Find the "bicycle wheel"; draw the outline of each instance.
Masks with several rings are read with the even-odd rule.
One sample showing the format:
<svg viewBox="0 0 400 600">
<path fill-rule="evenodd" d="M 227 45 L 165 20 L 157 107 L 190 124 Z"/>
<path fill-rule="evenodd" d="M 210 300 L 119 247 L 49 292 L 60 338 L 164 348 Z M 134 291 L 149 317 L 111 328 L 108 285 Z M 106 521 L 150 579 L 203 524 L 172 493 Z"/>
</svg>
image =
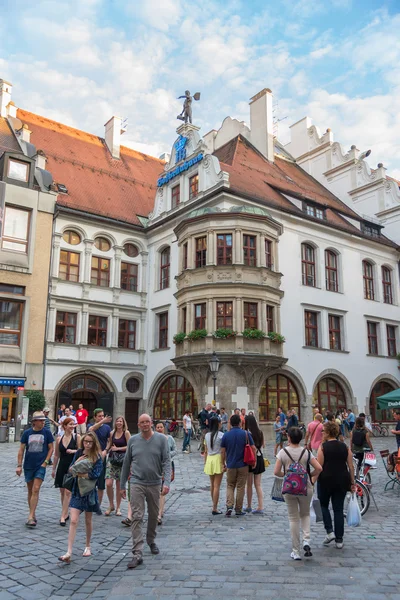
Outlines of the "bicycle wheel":
<svg viewBox="0 0 400 600">
<path fill-rule="evenodd" d="M 376 425 L 372 425 L 372 433 L 373 437 L 375 437 L 379 436 L 379 432 Z"/>
<path fill-rule="evenodd" d="M 389 432 L 387 427 L 385 426 L 381 426 L 381 430 L 382 436 L 386 437 L 387 435 L 388 437 Z"/>
<path fill-rule="evenodd" d="M 370 505 L 370 495 L 367 487 L 360 481 L 356 479 L 356 487 L 357 485 L 356 495 L 362 517 L 366 513 Z M 344 515 L 347 516 L 347 509 L 349 501 L 351 497 L 350 492 L 346 496 L 344 504 Z"/>
</svg>

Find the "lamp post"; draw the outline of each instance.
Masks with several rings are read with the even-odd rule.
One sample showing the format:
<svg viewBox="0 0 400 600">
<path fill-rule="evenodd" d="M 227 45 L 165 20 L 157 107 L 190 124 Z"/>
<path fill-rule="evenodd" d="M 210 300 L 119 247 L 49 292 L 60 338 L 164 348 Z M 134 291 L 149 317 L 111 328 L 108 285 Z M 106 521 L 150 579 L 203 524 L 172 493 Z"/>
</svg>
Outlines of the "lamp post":
<svg viewBox="0 0 400 600">
<path fill-rule="evenodd" d="M 219 368 L 219 360 L 215 352 L 216 351 L 214 351 L 211 358 L 209 362 L 209 367 L 212 374 L 213 380 L 213 404 L 215 407 L 216 403 L 216 385 L 217 375 Z"/>
</svg>

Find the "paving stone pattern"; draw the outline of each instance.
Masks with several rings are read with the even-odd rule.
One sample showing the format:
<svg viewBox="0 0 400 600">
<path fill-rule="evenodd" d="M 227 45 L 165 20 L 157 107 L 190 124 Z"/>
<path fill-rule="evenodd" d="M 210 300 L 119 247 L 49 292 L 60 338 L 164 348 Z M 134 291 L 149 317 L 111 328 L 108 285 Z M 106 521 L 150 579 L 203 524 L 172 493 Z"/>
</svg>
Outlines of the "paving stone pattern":
<svg viewBox="0 0 400 600">
<path fill-rule="evenodd" d="M 386 476 L 379 456 L 378 469 L 373 472 L 373 488 L 380 512 L 372 504 L 359 529 L 346 528 L 343 550 L 321 547 L 325 532 L 320 523 L 312 526 L 312 558 L 296 562 L 290 560 L 291 547 L 286 506 L 270 501 L 269 495 L 272 484 L 272 465 L 264 475 L 265 516 L 248 515 L 240 518 L 211 515 L 208 477 L 202 473 L 202 460 L 197 452 L 187 455 L 181 454 L 175 462 L 176 478 L 167 501 L 166 517 L 156 540 L 162 553 L 154 557 L 145 546 L 144 564 L 133 571 L 127 571 L 126 566 L 130 556 L 130 532 L 120 524 L 120 518 L 94 515 L 93 556 L 89 559 L 81 556 L 85 544 L 83 519 L 79 526 L 72 564 L 65 565 L 57 561 L 57 557 L 66 551 L 68 530 L 59 526 L 60 507 L 58 490 L 54 489 L 49 472 L 41 491 L 37 528 L 29 531 L 24 525 L 27 516 L 25 483 L 15 476 L 17 444 L 0 444 L 0 600 L 39 600 L 47 598 L 54 600 L 112 599 L 183 600 L 232 598 L 251 599 L 258 598 L 288 600 L 294 597 L 359 600 L 400 600 L 400 581 L 397 557 L 400 516 L 400 491 L 383 491 Z M 394 438 L 373 439 L 376 450 L 386 448 L 395 449 Z M 224 509 L 225 487 L 223 483 L 220 507 Z M 272 448 L 269 444 L 266 454 L 272 459 Z M 126 502 L 122 509 L 126 515 Z M 103 508 L 107 507 L 106 497 Z"/>
</svg>

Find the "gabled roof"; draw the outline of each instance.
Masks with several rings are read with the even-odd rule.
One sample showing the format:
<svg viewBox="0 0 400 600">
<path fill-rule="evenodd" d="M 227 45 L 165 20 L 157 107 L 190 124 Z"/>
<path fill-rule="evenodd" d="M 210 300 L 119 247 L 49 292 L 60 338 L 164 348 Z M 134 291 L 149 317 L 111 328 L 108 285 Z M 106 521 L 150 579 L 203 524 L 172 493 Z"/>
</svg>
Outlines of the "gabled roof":
<svg viewBox="0 0 400 600">
<path fill-rule="evenodd" d="M 121 145 L 119 160 L 112 158 L 103 138 L 73 128 L 18 108 L 17 115 L 22 122 L 27 124 L 32 132 L 31 141 L 37 149 L 43 150 L 47 158 L 46 169 L 50 171 L 55 182 L 64 184 L 68 190 L 68 194 L 59 194 L 57 205 L 104 216 L 128 223 L 142 226 L 137 215 L 148 215 L 153 209 L 156 192 L 156 181 L 164 165 L 162 161 Z"/>
<path fill-rule="evenodd" d="M 5 152 L 22 152 L 17 140 L 6 119 L 0 116 L 0 156 Z"/>
</svg>

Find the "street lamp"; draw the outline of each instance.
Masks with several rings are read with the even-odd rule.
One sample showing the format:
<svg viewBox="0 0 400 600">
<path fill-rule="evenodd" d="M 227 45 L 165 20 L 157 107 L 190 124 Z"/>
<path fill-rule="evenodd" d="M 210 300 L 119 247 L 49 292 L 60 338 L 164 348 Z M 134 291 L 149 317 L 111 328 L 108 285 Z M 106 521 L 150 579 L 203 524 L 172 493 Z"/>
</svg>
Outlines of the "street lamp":
<svg viewBox="0 0 400 600">
<path fill-rule="evenodd" d="M 219 360 L 215 352 L 215 350 L 209 362 L 209 367 L 212 374 L 213 380 L 213 405 L 217 404 L 216 403 L 216 385 L 217 375 L 219 368 Z"/>
</svg>

